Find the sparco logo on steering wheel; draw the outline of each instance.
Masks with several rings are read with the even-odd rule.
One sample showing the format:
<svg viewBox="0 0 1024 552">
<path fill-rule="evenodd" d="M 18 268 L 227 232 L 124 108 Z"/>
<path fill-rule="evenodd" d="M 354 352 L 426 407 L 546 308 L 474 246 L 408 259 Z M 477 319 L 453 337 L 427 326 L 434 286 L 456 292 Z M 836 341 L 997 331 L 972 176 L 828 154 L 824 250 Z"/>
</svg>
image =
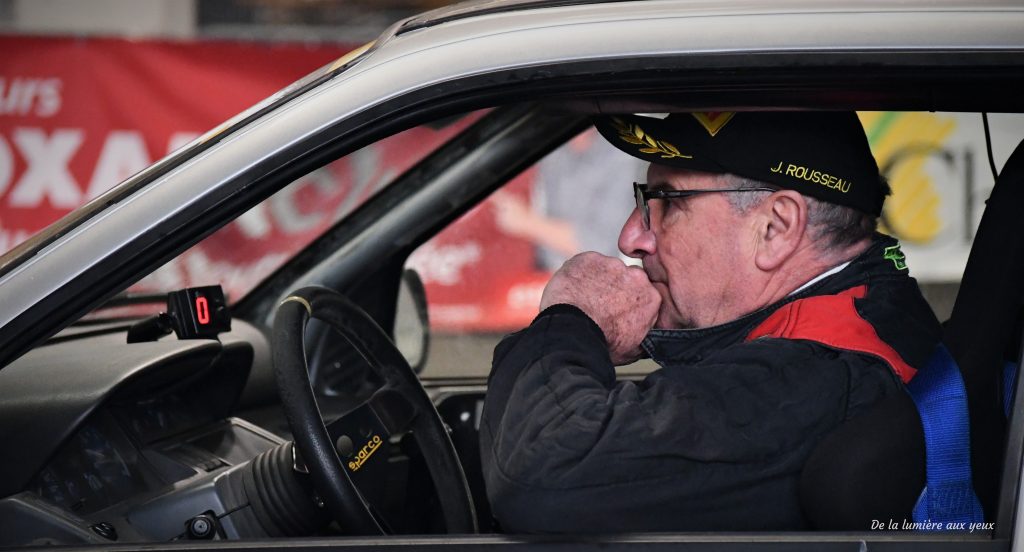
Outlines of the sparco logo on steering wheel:
<svg viewBox="0 0 1024 552">
<path fill-rule="evenodd" d="M 357 471 L 382 444 L 382 440 L 380 436 L 374 435 L 370 441 L 360 449 L 360 451 L 356 454 L 355 459 L 349 462 L 348 466 L 352 472 Z"/>
</svg>

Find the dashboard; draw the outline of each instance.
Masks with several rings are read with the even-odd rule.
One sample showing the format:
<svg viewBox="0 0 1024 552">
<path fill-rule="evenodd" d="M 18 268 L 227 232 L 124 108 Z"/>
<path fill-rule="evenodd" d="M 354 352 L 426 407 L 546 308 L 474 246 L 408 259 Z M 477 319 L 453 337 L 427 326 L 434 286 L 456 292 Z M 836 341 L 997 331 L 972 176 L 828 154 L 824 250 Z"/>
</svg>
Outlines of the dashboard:
<svg viewBox="0 0 1024 552">
<path fill-rule="evenodd" d="M 0 450 L 0 468 L 6 476 L 0 479 L 0 545 L 99 543 L 159 540 L 194 537 L 194 520 L 204 515 L 221 537 L 242 536 L 248 529 L 241 515 L 237 524 L 226 517 L 236 505 L 245 465 L 256 456 L 284 445 L 282 437 L 230 415 L 246 387 L 253 365 L 270 365 L 266 338 L 252 326 L 236 320 L 234 330 L 215 339 L 178 340 L 172 336 L 152 342 L 126 344 L 126 325 L 112 324 L 73 328 L 0 370 L 0 432 L 6 443 Z"/>
<path fill-rule="evenodd" d="M 83 426 L 38 475 L 34 479 L 30 487 L 35 494 L 50 503 L 69 511 L 81 514 L 90 514 L 152 488 L 154 483 L 140 461 L 140 456 L 118 429 L 113 421 L 104 416 Z"/>
<path fill-rule="evenodd" d="M 16 546 L 168 541 L 201 538 L 242 539 L 314 534 L 329 523 L 325 511 L 316 507 L 308 477 L 296 472 L 296 461 L 279 407 L 268 339 L 258 328 L 236 319 L 231 330 L 215 339 L 178 339 L 171 335 L 155 341 L 127 343 L 127 322 L 71 327 L 0 371 L 0 434 L 5 440 L 0 459 L 0 548 Z M 388 461 L 382 473 L 353 476 L 363 495 L 396 533 L 431 533 L 444 527 L 416 440 L 402 434 L 383 444 Z M 469 480 L 481 520 L 490 519 L 477 450 L 480 407 L 484 390 L 479 386 L 436 387 L 429 391 L 448 426 Z M 320 408 L 328 418 L 350 413 L 352 406 L 336 397 L 320 396 Z"/>
</svg>

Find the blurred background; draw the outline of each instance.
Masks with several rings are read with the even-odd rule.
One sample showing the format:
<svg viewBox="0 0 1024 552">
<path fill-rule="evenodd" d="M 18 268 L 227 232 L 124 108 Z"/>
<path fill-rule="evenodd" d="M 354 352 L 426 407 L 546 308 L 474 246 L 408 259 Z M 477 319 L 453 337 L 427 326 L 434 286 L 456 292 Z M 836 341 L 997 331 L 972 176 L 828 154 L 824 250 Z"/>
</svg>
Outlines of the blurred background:
<svg viewBox="0 0 1024 552">
<path fill-rule="evenodd" d="M 373 39 L 391 23 L 417 13 L 454 3 L 446 0 L 0 0 L 0 32 L 11 33 L 121 36 L 139 38 L 218 39 L 350 43 L 362 43 Z"/>
</svg>

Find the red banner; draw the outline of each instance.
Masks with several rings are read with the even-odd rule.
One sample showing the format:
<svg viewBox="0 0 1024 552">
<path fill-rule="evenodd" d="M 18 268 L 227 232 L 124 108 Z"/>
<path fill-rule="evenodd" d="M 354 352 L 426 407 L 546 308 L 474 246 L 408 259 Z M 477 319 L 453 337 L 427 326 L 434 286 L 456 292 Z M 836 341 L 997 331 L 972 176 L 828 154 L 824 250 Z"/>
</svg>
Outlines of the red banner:
<svg viewBox="0 0 1024 552">
<path fill-rule="evenodd" d="M 0 37 L 0 190 L 0 252 L 5 251 L 107 189 L 297 79 L 345 54 L 346 47 L 222 42 L 135 41 L 112 39 Z M 475 115 L 442 129 L 415 128 L 368 147 L 306 176 L 140 282 L 134 289 L 158 291 L 219 282 L 233 299 L 239 297 L 298 250 L 388 182 L 466 125 Z M 527 241 L 505 235 L 497 228 L 492 205 L 484 204 L 420 249 L 410 262 L 424 275 L 434 329 L 465 331 L 503 331 L 522 326 L 536 314 L 540 290 L 550 274 L 534 267 L 533 246 Z M 527 173 L 510 189 L 528 203 L 530 177 Z"/>
<path fill-rule="evenodd" d="M 74 208 L 308 72 L 342 55 L 348 49 L 336 46 L 309 48 L 297 45 L 280 46 L 221 42 L 193 43 L 104 39 L 1 37 L 0 46 L 0 156 L 0 249 L 5 251 Z"/>
<path fill-rule="evenodd" d="M 444 231 L 416 251 L 409 259 L 409 265 L 417 270 L 424 281 L 427 293 L 432 327 L 452 331 L 506 331 L 526 326 L 537 314 L 542 291 L 551 274 L 535 267 L 534 245 L 528 241 L 505 234 L 497 225 L 493 201 L 488 201 L 473 209 Z M 533 171 L 528 171 L 504 188 L 501 193 L 513 194 L 528 203 Z"/>
</svg>

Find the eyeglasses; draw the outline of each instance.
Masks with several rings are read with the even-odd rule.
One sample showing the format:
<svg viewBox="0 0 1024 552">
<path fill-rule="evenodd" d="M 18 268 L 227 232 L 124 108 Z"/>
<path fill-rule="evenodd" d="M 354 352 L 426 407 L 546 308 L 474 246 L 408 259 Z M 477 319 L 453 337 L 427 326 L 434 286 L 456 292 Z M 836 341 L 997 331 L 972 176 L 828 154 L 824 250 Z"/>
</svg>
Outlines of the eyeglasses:
<svg viewBox="0 0 1024 552">
<path fill-rule="evenodd" d="M 650 230 L 650 212 L 648 200 L 653 199 L 670 199 L 685 198 L 701 194 L 712 193 L 753 192 L 774 192 L 778 190 L 765 187 L 737 189 L 712 189 L 690 190 L 649 190 L 650 185 L 634 182 L 633 185 L 636 204 L 641 213 L 644 230 Z"/>
</svg>

